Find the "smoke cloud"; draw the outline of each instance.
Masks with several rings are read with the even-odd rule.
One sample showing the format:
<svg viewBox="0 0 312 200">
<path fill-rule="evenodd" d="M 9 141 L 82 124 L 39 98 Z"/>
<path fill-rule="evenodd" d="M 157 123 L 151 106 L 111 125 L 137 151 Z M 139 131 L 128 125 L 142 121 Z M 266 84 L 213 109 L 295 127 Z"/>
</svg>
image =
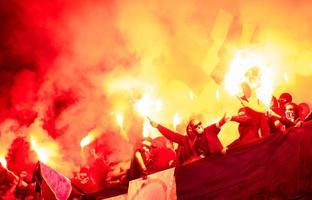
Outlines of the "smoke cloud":
<svg viewBox="0 0 312 200">
<path fill-rule="evenodd" d="M 137 141 L 142 135 L 143 117 L 135 110 L 135 103 L 146 95 L 161 103 L 160 109 L 153 108 L 146 113 L 157 121 L 173 129 L 173 117 L 176 113 L 183 118 L 178 130 L 184 131 L 184 124 L 193 116 L 199 117 L 207 124 L 214 122 L 226 112 L 234 115 L 240 106 L 239 101 L 224 90 L 223 79 L 237 50 L 245 49 L 262 53 L 267 59 L 268 66 L 274 76 L 274 95 L 278 96 L 281 92 L 288 91 L 293 95 L 295 103 L 306 102 L 311 105 L 311 95 L 307 92 L 312 80 L 312 38 L 312 4 L 308 1 L 266 1 L 257 2 L 244 0 L 226 1 L 164 1 L 115 1 L 111 0 L 71 1 L 28 1 L 14 0 L 0 3 L 1 23 L 4 27 L 0 33 L 0 104 L 1 110 L 0 123 L 0 156 L 5 155 L 12 141 L 18 136 L 35 137 L 39 146 L 47 147 L 55 153 L 49 157 L 49 164 L 69 176 L 74 168 L 83 164 L 81 159 L 86 153 L 81 151 L 80 140 L 95 128 L 98 132 L 96 144 L 104 146 L 99 153 L 104 154 L 116 162 L 125 162 L 130 160 Z M 225 146 L 237 138 L 237 128 L 235 124 L 229 124 L 222 130 L 220 138 Z M 117 113 L 121 113 L 123 117 L 122 127 L 116 120 Z"/>
</svg>

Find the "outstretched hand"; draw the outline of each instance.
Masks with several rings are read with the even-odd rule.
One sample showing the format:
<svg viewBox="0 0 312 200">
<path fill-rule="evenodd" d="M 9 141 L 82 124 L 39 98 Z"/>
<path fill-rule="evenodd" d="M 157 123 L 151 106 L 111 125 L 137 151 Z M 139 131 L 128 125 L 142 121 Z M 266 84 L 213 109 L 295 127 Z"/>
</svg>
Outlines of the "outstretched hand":
<svg viewBox="0 0 312 200">
<path fill-rule="evenodd" d="M 217 124 L 217 125 L 220 129 L 223 125 L 231 120 L 231 117 L 226 115 L 226 114 L 225 112 L 222 118 L 221 118 Z"/>
<path fill-rule="evenodd" d="M 152 127 L 156 128 L 158 125 L 159 124 L 149 118 L 148 116 L 147 118 L 149 121 Z"/>
</svg>

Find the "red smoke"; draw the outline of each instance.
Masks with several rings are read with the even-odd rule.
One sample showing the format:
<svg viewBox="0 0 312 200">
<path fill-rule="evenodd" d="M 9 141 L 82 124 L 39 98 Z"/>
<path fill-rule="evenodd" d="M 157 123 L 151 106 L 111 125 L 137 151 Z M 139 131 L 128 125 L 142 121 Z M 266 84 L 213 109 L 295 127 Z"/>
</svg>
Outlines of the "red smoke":
<svg viewBox="0 0 312 200">
<path fill-rule="evenodd" d="M 15 137 L 22 136 L 29 140 L 30 135 L 34 135 L 41 145 L 50 147 L 56 155 L 51 155 L 51 165 L 69 176 L 76 167 L 83 165 L 86 160 L 79 144 L 82 138 L 92 130 L 97 130 L 100 137 L 89 146 L 96 146 L 99 154 L 115 162 L 127 163 L 130 159 L 133 146 L 141 135 L 143 119 L 134 111 L 133 106 L 135 102 L 147 93 L 152 97 L 161 97 L 165 107 L 158 113 L 153 113 L 153 118 L 172 126 L 172 119 L 177 111 L 183 122 L 193 115 L 207 114 L 206 121 L 212 120 L 223 114 L 225 110 L 236 111 L 240 103 L 222 90 L 220 84 L 227 68 L 226 63 L 234 50 L 245 45 L 261 45 L 265 49 L 281 50 L 282 55 L 276 55 L 273 60 L 275 70 L 288 73 L 292 80 L 285 86 L 277 87 L 276 91 L 291 89 L 298 100 L 310 102 L 312 98 L 308 92 L 304 92 L 311 80 L 312 71 L 308 61 L 311 57 L 311 6 L 309 1 L 279 1 L 275 3 L 268 1 L 258 3 L 240 0 L 234 1 L 201 1 L 197 4 L 190 1 L 119 1 L 105 0 L 77 1 L 55 0 L 29 1 L 13 0 L 0 2 L 0 22 L 3 28 L 0 32 L 0 110 L 0 154 L 6 154 Z M 117 112 L 123 112 L 125 123 L 120 128 L 114 119 Z M 221 133 L 221 139 L 225 143 L 230 143 L 236 136 Z M 217 89 L 219 98 L 214 98 Z M 275 56 L 276 52 L 268 53 Z M 188 93 L 192 94 L 191 101 Z"/>
</svg>

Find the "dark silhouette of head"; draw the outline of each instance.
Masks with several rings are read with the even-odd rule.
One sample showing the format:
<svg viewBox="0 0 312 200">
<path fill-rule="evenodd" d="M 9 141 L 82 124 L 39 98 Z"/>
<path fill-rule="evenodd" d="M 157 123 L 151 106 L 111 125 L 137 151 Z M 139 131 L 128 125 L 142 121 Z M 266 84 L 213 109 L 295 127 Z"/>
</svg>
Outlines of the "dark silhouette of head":
<svg viewBox="0 0 312 200">
<path fill-rule="evenodd" d="M 280 109 L 281 108 L 285 107 L 286 104 L 292 102 L 292 96 L 288 93 L 282 93 L 279 98 L 278 101 Z"/>
</svg>

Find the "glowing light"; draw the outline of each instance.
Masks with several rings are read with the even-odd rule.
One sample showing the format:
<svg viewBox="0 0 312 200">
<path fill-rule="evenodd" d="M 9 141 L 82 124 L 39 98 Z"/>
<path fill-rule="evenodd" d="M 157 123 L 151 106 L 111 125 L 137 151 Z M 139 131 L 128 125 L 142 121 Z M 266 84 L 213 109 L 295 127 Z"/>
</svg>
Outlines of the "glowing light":
<svg viewBox="0 0 312 200">
<path fill-rule="evenodd" d="M 0 157 L 0 161 L 1 165 L 5 168 L 7 168 L 7 162 L 5 158 L 4 157 Z"/>
<path fill-rule="evenodd" d="M 246 82 L 255 93 L 257 99 L 259 99 L 266 107 L 270 107 L 269 106 L 273 91 L 273 81 L 272 83 L 273 77 L 272 72 L 269 71 L 268 64 L 265 57 L 261 52 L 257 53 L 253 52 L 251 50 L 241 51 L 235 54 L 234 58 L 230 64 L 229 69 L 225 77 L 224 84 L 227 91 L 232 95 L 238 96 L 242 96 L 241 84 Z"/>
<path fill-rule="evenodd" d="M 149 121 L 146 119 L 145 119 L 143 123 L 143 132 L 142 130 L 143 137 L 150 137 L 151 135 L 151 128 L 152 128 Z"/>
<path fill-rule="evenodd" d="M 155 107 L 156 105 L 156 111 L 160 112 L 161 110 L 162 112 L 163 106 L 163 102 L 161 100 L 157 100 L 159 101 L 156 101 Z"/>
<path fill-rule="evenodd" d="M 190 100 L 191 99 L 193 101 L 195 99 L 194 94 L 191 90 L 189 93 Z"/>
<path fill-rule="evenodd" d="M 157 112 L 161 111 L 163 107 L 163 102 L 160 100 L 155 100 L 152 96 L 148 95 L 144 95 L 140 100 L 135 103 L 135 108 L 138 113 L 142 116 L 148 116 L 152 114 L 152 113 L 156 111 Z"/>
<path fill-rule="evenodd" d="M 175 115 L 174 113 L 173 120 L 173 124 L 175 131 L 177 126 L 177 125 L 181 123 L 181 118 L 179 114 L 177 112 Z"/>
<path fill-rule="evenodd" d="M 287 73 L 284 73 L 284 78 L 285 82 L 289 82 L 289 78 Z"/>
<path fill-rule="evenodd" d="M 220 92 L 218 88 L 215 93 L 215 97 L 218 101 L 220 98 Z"/>
<path fill-rule="evenodd" d="M 91 143 L 95 140 L 96 136 L 97 135 L 95 130 L 91 130 L 84 138 L 83 137 L 80 143 L 80 147 L 83 148 L 90 144 Z"/>
<path fill-rule="evenodd" d="M 32 134 L 30 137 L 31 142 L 31 146 L 32 150 L 34 150 L 35 151 L 37 155 L 39 160 L 42 162 L 47 164 L 48 162 L 50 153 L 48 149 L 43 149 L 45 148 L 41 147 L 38 145 L 36 140 L 34 136 Z"/>
<path fill-rule="evenodd" d="M 124 122 L 124 118 L 122 114 L 123 113 L 116 113 L 116 119 L 120 129 L 120 133 L 124 139 L 129 140 L 128 136 L 126 132 L 123 127 Z"/>
<path fill-rule="evenodd" d="M 118 124 L 121 129 L 123 126 L 124 119 L 122 114 L 120 113 L 116 113 L 116 119 Z"/>
</svg>

